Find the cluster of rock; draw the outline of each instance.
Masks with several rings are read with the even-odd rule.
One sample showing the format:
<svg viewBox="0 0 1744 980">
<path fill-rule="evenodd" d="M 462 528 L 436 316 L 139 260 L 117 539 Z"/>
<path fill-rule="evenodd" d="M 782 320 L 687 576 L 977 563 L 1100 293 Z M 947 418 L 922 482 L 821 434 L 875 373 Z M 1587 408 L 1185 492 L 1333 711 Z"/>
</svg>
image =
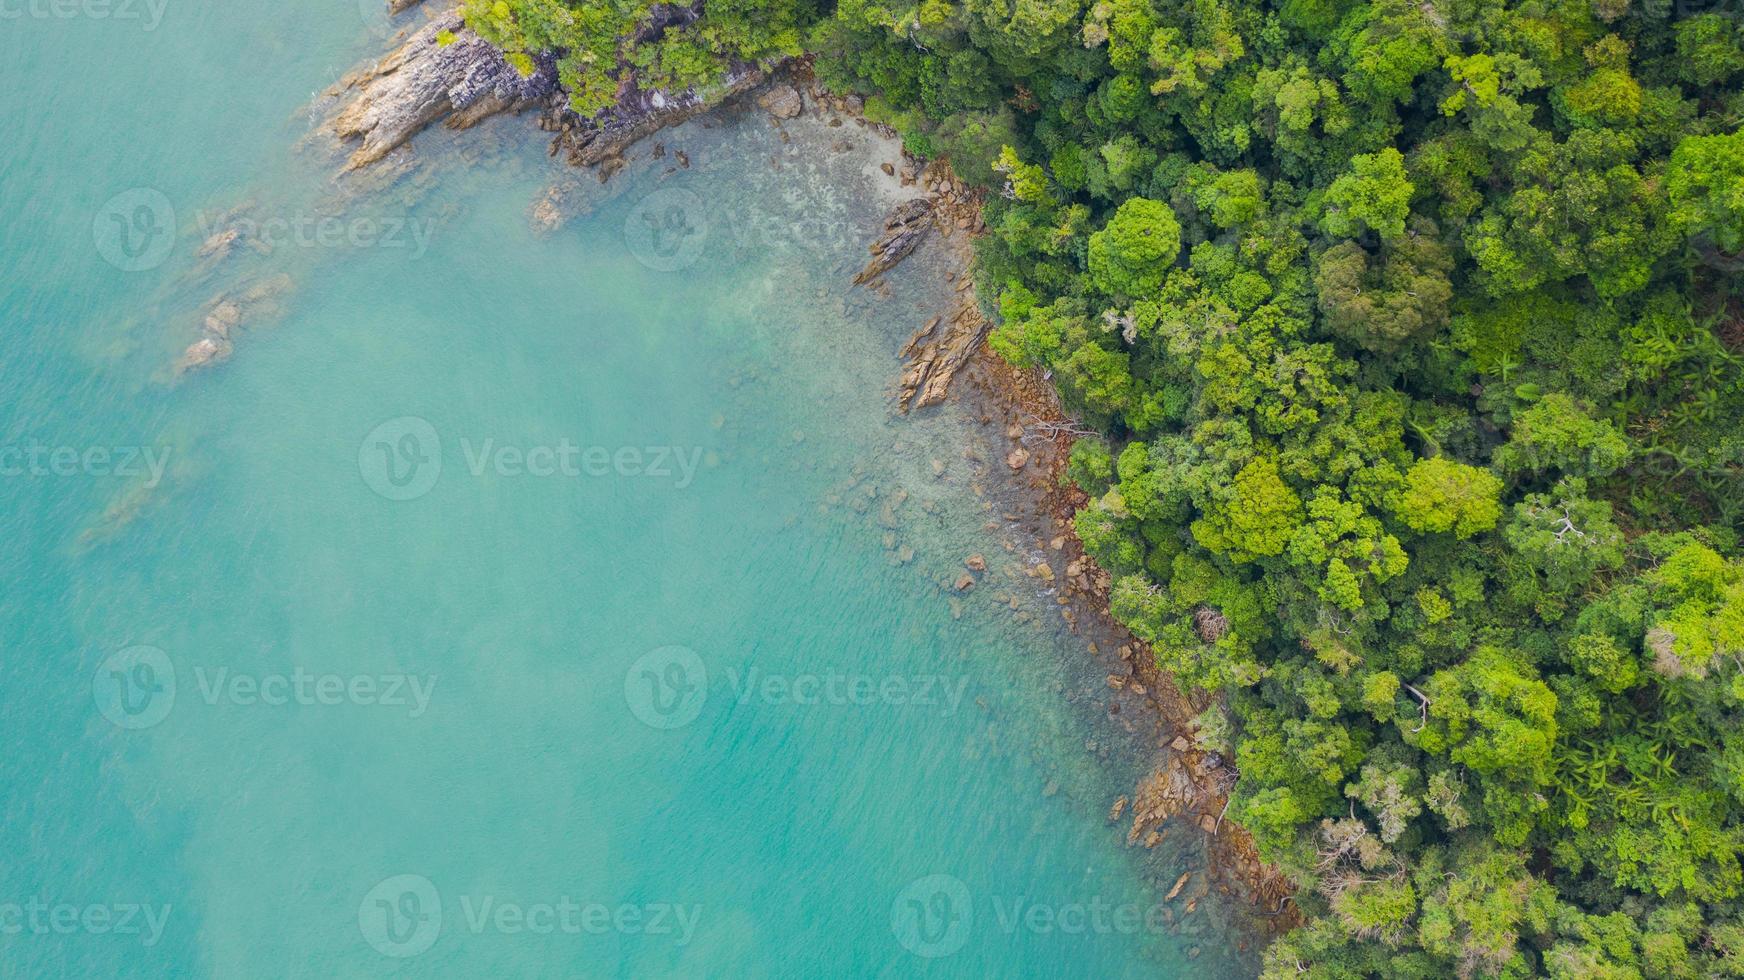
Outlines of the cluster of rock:
<svg viewBox="0 0 1744 980">
<path fill-rule="evenodd" d="M 758 97 L 757 104 L 775 118 L 781 120 L 797 118 L 804 110 L 805 102 L 799 90 L 790 84 L 780 83 L 768 86 Z"/>
<path fill-rule="evenodd" d="M 1184 873 L 1163 900 L 1172 901 L 1186 889 L 1188 915 L 1214 887 L 1222 894 L 1231 894 L 1232 887 L 1241 889 L 1262 916 L 1276 916 L 1291 894 L 1291 884 L 1275 868 L 1262 865 L 1245 830 L 1226 823 L 1223 818 L 1230 792 L 1238 776 L 1219 753 L 1203 751 L 1184 735 L 1177 735 L 1169 742 L 1165 761 L 1139 784 L 1130 800 L 1125 795 L 1116 800 L 1108 815 L 1111 822 L 1120 819 L 1123 811 L 1131 812 L 1126 843 L 1154 847 L 1166 837 L 1169 830 L 1161 825 L 1173 818 L 1190 817 L 1193 826 L 1209 835 L 1235 836 L 1228 847 L 1213 846 L 1206 850 L 1207 865 L 1201 871 Z"/>
<path fill-rule="evenodd" d="M 1127 838 L 1129 844 L 1143 842 L 1145 847 L 1152 847 L 1162 839 L 1158 825 L 1177 815 L 1196 813 L 1195 823 L 1203 832 L 1215 834 L 1220 826 L 1219 814 L 1205 811 L 1219 809 L 1235 779 L 1235 771 L 1226 768 L 1221 755 L 1199 751 L 1190 738 L 1177 734 L 1170 743 L 1167 761 L 1140 783 L 1131 802 L 1131 821 Z M 1116 813 L 1127 806 L 1128 798 L 1123 796 L 1116 801 Z"/>
<path fill-rule="evenodd" d="M 547 54 L 533 58 L 533 73 L 524 76 L 496 47 L 465 28 L 459 13 L 451 11 L 434 17 L 398 48 L 372 65 L 346 76 L 330 94 L 352 90 L 356 93 L 333 120 L 333 129 L 342 139 L 362 141 L 347 163 L 351 170 L 377 161 L 434 122 L 447 118 L 448 124 L 461 129 L 498 113 L 519 111 L 541 105 L 560 91 L 554 56 Z"/>
<path fill-rule="evenodd" d="M 944 166 L 917 174 L 905 166 L 901 179 L 903 187 L 923 182 L 928 195 L 912 198 L 896 206 L 885 218 L 879 238 L 868 247 L 873 256 L 854 278 L 854 284 L 875 288 L 882 287 L 881 278 L 913 253 L 934 232 L 947 239 L 954 230 L 980 230 L 980 196 L 955 180 Z M 959 305 L 949 317 L 935 316 L 911 337 L 898 354 L 905 361 L 896 399 L 902 412 L 943 402 L 955 377 L 981 348 L 992 324 L 980 311 L 970 278 L 947 272 L 946 281 L 954 281 Z M 1011 464 L 1014 470 L 1023 468 L 1028 452 L 1020 449 L 1021 458 Z M 886 165 L 886 173 L 894 176 L 894 168 Z"/>
<path fill-rule="evenodd" d="M 799 59 L 784 59 L 765 70 L 752 63 L 731 63 L 720 80 L 708 86 L 677 91 L 639 86 L 634 67 L 620 64 L 615 103 L 588 117 L 575 111 L 559 82 L 553 51 L 533 57 L 534 73 L 523 76 L 498 49 L 465 27 L 457 11 L 438 14 L 382 60 L 348 75 L 325 94 L 332 99 L 346 98 L 331 127 L 341 139 L 359 141 L 346 166 L 353 170 L 378 161 L 437 120 L 462 129 L 500 113 L 540 109 L 538 127 L 554 134 L 549 154 L 562 154 L 572 166 L 597 168 L 602 180 L 623 167 L 625 151 L 645 137 L 721 106 L 798 67 Z M 667 31 L 693 23 L 703 14 L 702 0 L 655 6 L 635 36 L 637 44 L 654 43 Z M 781 81 L 762 90 L 758 103 L 778 119 L 794 119 L 806 108 L 800 89 Z M 422 0 L 387 0 L 395 13 L 416 5 Z"/>
<path fill-rule="evenodd" d="M 901 411 L 938 404 L 944 400 L 955 377 L 981 346 L 992 326 L 972 301 L 959 306 L 941 332 L 942 317 L 934 317 L 911 337 L 899 354 L 905 359 L 905 367 L 899 382 L 898 401 Z"/>
<path fill-rule="evenodd" d="M 742 64 L 731 66 L 721 81 L 705 90 L 690 89 L 675 93 L 659 89 L 643 91 L 630 82 L 621 86 L 617 103 L 591 118 L 576 113 L 562 94 L 549 100 L 539 127 L 556 134 L 549 149 L 552 156 L 562 152 L 569 163 L 579 167 L 599 167 L 602 180 L 622 167 L 625 151 L 638 141 L 662 129 L 679 124 L 716 108 L 765 82 L 766 75 L 754 65 Z"/>
<path fill-rule="evenodd" d="M 289 275 L 283 273 L 256 280 L 232 290 L 221 293 L 209 300 L 201 312 L 201 336 L 185 350 L 175 367 L 177 375 L 226 360 L 234 350 L 234 334 L 239 330 L 282 314 L 281 298 L 292 289 L 293 282 Z"/>
<path fill-rule="evenodd" d="M 874 281 L 910 255 L 925 239 L 934 226 L 932 218 L 933 202 L 926 197 L 917 197 L 901 203 L 886 216 L 880 238 L 868 247 L 874 257 L 853 279 L 854 285 L 865 285 Z"/>
</svg>

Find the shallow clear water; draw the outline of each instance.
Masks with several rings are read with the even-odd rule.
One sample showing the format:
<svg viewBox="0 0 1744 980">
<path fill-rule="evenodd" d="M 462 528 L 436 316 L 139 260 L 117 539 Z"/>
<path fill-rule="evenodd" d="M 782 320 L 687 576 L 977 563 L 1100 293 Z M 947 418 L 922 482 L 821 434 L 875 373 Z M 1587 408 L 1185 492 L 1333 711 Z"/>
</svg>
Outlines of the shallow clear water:
<svg viewBox="0 0 1744 980">
<path fill-rule="evenodd" d="M 605 187 L 550 162 L 526 119 L 421 138 L 414 170 L 387 188 L 352 190 L 311 130 L 308 98 L 385 41 L 368 3 L 139 2 L 102 17 L 23 14 L 0 23 L 0 521 L 8 569 L 0 599 L 0 975 L 360 976 L 1231 976 L 1245 973 L 1211 899 L 1187 917 L 1154 886 L 1204 862 L 1185 828 L 1155 851 L 1131 850 L 1103 812 L 1138 774 L 1100 713 L 1061 695 L 1096 685 L 1101 673 L 1051 615 L 1052 598 L 1020 573 L 977 490 L 999 465 L 988 433 L 955 406 L 907 420 L 891 414 L 892 352 L 951 292 L 910 275 L 884 300 L 844 290 L 887 201 L 859 153 L 828 150 L 865 132 L 790 123 L 788 144 L 761 114 L 691 125 L 659 139 L 692 161 L 641 160 Z M 178 377 L 172 365 L 199 333 L 208 298 L 252 289 L 228 363 Z M 195 254 L 225 212 L 246 204 L 276 247 L 210 262 Z M 556 182 L 574 219 L 550 235 L 530 229 L 528 207 Z M 941 588 L 976 551 L 994 559 L 986 586 L 954 604 Z M 992 598 L 1001 588 L 1037 614 L 1018 618 Z"/>
</svg>

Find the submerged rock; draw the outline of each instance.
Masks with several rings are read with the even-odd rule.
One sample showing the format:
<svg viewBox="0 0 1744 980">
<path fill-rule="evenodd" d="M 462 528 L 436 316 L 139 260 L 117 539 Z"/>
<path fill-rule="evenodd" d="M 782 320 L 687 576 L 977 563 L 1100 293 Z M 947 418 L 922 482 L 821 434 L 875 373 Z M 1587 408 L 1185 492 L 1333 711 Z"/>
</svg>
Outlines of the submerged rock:
<svg viewBox="0 0 1744 980">
<path fill-rule="evenodd" d="M 113 537 L 141 516 L 158 498 L 156 492 L 161 485 L 149 481 L 134 484 L 114 498 L 103 512 L 82 531 L 77 541 L 77 548 L 82 551 Z"/>
<path fill-rule="evenodd" d="M 190 345 L 176 365 L 176 370 L 178 374 L 220 362 L 228 357 L 233 351 L 233 344 L 226 339 L 216 336 L 206 336 Z"/>
<path fill-rule="evenodd" d="M 562 179 L 548 186 L 530 208 L 528 214 L 529 226 L 537 235 L 548 235 L 558 230 L 574 218 L 591 213 L 592 205 L 581 192 L 580 185 L 568 179 Z"/>
<path fill-rule="evenodd" d="M 1172 901 L 1177 897 L 1191 878 L 1192 872 L 1188 871 L 1182 873 L 1173 886 L 1165 896 L 1163 901 Z"/>
<path fill-rule="evenodd" d="M 222 301 L 209 312 L 202 325 L 206 331 L 220 338 L 228 338 L 230 331 L 242 321 L 242 311 L 236 302 L 227 299 Z"/>
<path fill-rule="evenodd" d="M 241 237 L 241 233 L 239 229 L 232 227 L 211 234 L 202 244 L 196 252 L 196 258 L 220 260 L 226 256 Z"/>
<path fill-rule="evenodd" d="M 278 299 L 293 289 L 293 281 L 289 275 L 282 273 L 253 281 L 235 290 L 219 293 L 207 302 L 200 322 L 202 336 L 188 347 L 174 367 L 177 375 L 225 361 L 234 351 L 233 334 L 238 330 L 276 316 L 284 311 Z"/>
</svg>

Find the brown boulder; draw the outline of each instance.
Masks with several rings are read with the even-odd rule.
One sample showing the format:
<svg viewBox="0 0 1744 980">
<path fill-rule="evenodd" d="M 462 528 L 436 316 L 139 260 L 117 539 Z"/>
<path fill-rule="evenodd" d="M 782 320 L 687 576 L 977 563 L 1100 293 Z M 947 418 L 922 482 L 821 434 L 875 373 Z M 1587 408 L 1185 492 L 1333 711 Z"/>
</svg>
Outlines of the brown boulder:
<svg viewBox="0 0 1744 980">
<path fill-rule="evenodd" d="M 791 119 L 800 115 L 804 107 L 803 96 L 790 85 L 778 84 L 772 86 L 757 99 L 758 105 L 778 119 Z"/>
</svg>

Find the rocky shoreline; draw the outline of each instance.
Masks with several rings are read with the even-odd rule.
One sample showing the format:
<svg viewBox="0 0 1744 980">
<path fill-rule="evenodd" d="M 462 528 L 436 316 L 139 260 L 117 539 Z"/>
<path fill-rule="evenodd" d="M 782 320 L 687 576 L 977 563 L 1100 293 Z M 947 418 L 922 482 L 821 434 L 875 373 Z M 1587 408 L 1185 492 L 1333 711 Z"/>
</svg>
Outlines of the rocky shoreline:
<svg viewBox="0 0 1744 980">
<path fill-rule="evenodd" d="M 1206 835 L 1207 866 L 1181 874 L 1164 901 L 1186 896 L 1186 915 L 1213 890 L 1246 912 L 1243 932 L 1267 939 L 1298 924 L 1290 882 L 1275 868 L 1261 863 L 1249 832 L 1223 818 L 1238 774 L 1219 754 L 1200 750 L 1193 739 L 1193 720 L 1210 702 L 1186 697 L 1157 665 L 1149 647 L 1113 619 L 1109 603 L 1110 576 L 1085 553 L 1072 519 L 1088 499 L 1065 478 L 1072 442 L 1089 432 L 1068 417 L 1051 382 L 1039 370 L 1016 368 L 984 343 L 991 324 L 981 312 L 972 279 L 974 237 L 982 232 L 980 193 L 970 191 L 941 163 L 921 168 L 915 182 L 926 192 L 924 213 L 949 256 L 943 273 L 958 298 L 954 313 L 931 317 L 898 353 L 906 362 L 895 395 L 899 412 L 937 404 L 949 394 L 982 423 L 1004 434 L 1004 468 L 1023 505 L 1004 510 L 1044 559 L 1029 566 L 1030 577 L 1054 585 L 1064 626 L 1083 640 L 1088 653 L 1107 668 L 1106 691 L 1089 697 L 1140 746 L 1149 763 L 1132 791 L 1109 802 L 1107 820 L 1125 825 L 1127 846 L 1157 847 L 1171 830 L 1164 823 L 1179 818 Z M 882 262 L 893 230 L 912 209 L 905 205 L 885 220 L 885 236 L 870 246 L 879 275 L 893 274 L 895 264 Z M 964 566 L 972 573 L 986 562 L 971 555 Z M 973 587 L 974 574 L 956 588 Z"/>
<path fill-rule="evenodd" d="M 1210 702 L 1185 696 L 1158 666 L 1148 646 L 1115 621 L 1109 610 L 1110 577 L 1085 552 L 1073 529 L 1072 516 L 1088 501 L 1064 476 L 1076 427 L 1063 413 L 1054 387 L 1037 371 L 1015 368 L 982 344 L 966 368 L 958 398 L 979 413 L 985 424 L 1002 429 L 1012 452 L 1006 459 L 1021 487 L 1035 502 L 1035 513 L 1026 530 L 1054 558 L 1036 571 L 1061 563 L 1064 571 L 1051 577 L 1059 586 L 1060 613 L 1068 629 L 1083 639 L 1088 653 L 1107 669 L 1105 693 L 1090 696 L 1137 741 L 1150 762 L 1131 792 L 1108 803 L 1108 821 L 1125 825 L 1127 845 L 1156 846 L 1168 832 L 1163 822 L 1179 817 L 1206 835 L 1208 865 L 1185 874 L 1174 886 L 1202 896 L 1214 890 L 1247 910 L 1247 931 L 1269 938 L 1296 925 L 1291 883 L 1274 867 L 1261 863 L 1249 832 L 1223 817 L 1237 774 L 1219 754 L 1200 750 L 1193 739 L 1193 720 Z"/>
</svg>

